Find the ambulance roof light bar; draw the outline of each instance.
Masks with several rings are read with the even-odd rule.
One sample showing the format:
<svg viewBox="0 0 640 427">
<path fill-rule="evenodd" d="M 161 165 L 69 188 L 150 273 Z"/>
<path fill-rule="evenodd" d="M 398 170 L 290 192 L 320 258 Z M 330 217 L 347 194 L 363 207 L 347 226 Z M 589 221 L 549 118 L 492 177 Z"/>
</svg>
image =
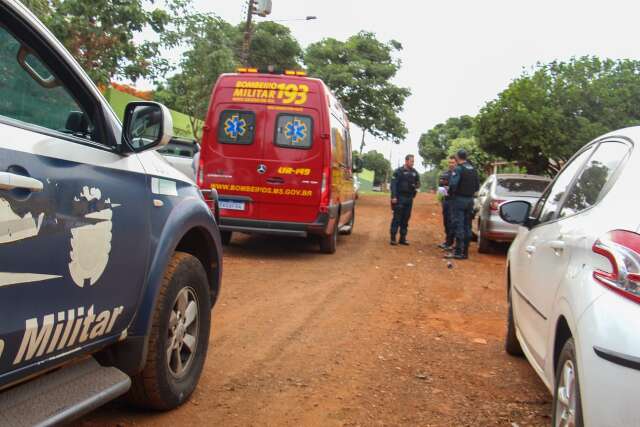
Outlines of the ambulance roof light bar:
<svg viewBox="0 0 640 427">
<path fill-rule="evenodd" d="M 269 66 L 268 69 L 260 70 L 257 68 L 241 67 L 236 69 L 236 73 L 254 73 L 275 74 L 283 74 L 289 76 L 307 76 L 307 72 L 300 70 L 284 70 L 278 71 L 273 67 Z"/>
<path fill-rule="evenodd" d="M 308 74 L 304 71 L 290 70 L 285 70 L 284 73 L 285 75 L 292 76 L 305 76 Z"/>
</svg>

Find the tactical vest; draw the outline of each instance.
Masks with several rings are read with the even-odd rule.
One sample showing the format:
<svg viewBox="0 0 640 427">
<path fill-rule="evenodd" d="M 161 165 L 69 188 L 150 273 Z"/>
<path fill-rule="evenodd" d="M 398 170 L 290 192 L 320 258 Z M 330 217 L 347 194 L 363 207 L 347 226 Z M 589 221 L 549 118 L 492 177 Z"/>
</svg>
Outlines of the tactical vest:
<svg viewBox="0 0 640 427">
<path fill-rule="evenodd" d="M 418 172 L 414 169 L 407 170 L 403 167 L 401 167 L 396 170 L 395 174 L 397 177 L 397 194 L 404 196 L 414 196 L 416 193 L 416 185 L 418 181 Z"/>
<path fill-rule="evenodd" d="M 468 161 L 458 167 L 458 172 L 460 175 L 460 180 L 455 193 L 458 196 L 473 197 L 475 193 L 479 190 L 479 178 L 477 172 L 473 166 Z"/>
</svg>

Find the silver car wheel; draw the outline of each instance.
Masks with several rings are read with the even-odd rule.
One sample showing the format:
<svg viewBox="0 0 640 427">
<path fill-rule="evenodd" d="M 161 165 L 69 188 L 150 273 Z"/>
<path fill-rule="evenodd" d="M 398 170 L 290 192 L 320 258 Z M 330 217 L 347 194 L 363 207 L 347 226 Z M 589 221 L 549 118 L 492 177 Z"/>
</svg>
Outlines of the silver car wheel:
<svg viewBox="0 0 640 427">
<path fill-rule="evenodd" d="M 566 360 L 562 368 L 562 372 L 556 390 L 557 398 L 555 419 L 557 427 L 574 427 L 576 422 L 576 413 L 577 399 L 574 363 L 570 360 Z"/>
<path fill-rule="evenodd" d="M 177 378 L 182 378 L 188 371 L 195 357 L 197 346 L 199 323 L 198 303 L 195 292 L 191 287 L 184 287 L 178 294 L 174 302 L 169 321 L 167 351 L 167 363 L 170 373 Z"/>
</svg>

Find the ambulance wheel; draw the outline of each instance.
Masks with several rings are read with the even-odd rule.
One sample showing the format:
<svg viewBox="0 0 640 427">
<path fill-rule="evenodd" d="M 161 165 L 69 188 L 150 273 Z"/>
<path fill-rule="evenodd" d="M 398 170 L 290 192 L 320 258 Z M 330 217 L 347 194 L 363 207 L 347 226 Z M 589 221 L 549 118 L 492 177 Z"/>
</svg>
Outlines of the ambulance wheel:
<svg viewBox="0 0 640 427">
<path fill-rule="evenodd" d="M 220 233 L 222 246 L 223 245 L 229 245 L 232 238 L 232 232 L 230 231 L 221 231 Z"/>
<path fill-rule="evenodd" d="M 176 252 L 166 268 L 153 317 L 148 346 L 148 353 L 143 371 L 132 379 L 132 386 L 127 397 L 130 403 L 143 408 L 164 411 L 174 409 L 188 400 L 198 384 L 207 354 L 210 330 L 210 294 L 206 272 L 198 259 L 188 253 Z"/>
<path fill-rule="evenodd" d="M 356 216 L 355 205 L 352 211 L 352 216 L 344 231 L 341 231 L 340 234 L 345 235 L 351 235 L 353 231 L 353 228 L 355 224 L 355 214 Z"/>
<path fill-rule="evenodd" d="M 331 234 L 327 235 L 322 235 L 320 238 L 320 249 L 322 253 L 327 254 L 333 254 L 336 252 L 338 233 L 338 221 L 336 218 L 336 223 L 333 230 Z"/>
</svg>

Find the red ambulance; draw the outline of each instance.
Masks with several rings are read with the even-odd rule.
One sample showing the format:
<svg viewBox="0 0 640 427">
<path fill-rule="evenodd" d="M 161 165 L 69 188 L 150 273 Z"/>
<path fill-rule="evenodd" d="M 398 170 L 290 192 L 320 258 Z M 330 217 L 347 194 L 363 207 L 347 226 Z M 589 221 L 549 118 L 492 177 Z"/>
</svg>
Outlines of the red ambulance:
<svg viewBox="0 0 640 427">
<path fill-rule="evenodd" d="M 319 237 L 320 248 L 323 253 L 335 253 L 338 233 L 350 234 L 353 229 L 355 217 L 354 171 L 348 118 L 340 103 L 321 80 L 305 77 L 303 72 L 286 72 L 282 75 L 258 73 L 257 69 L 242 69 L 236 74 L 225 74 L 220 77 L 214 88 L 204 129 L 198 176 L 198 184 L 205 195 L 209 189 L 216 189 L 219 195 L 219 213 L 223 242 L 229 243 L 233 232 L 273 234 L 306 237 L 311 235 Z"/>
</svg>

